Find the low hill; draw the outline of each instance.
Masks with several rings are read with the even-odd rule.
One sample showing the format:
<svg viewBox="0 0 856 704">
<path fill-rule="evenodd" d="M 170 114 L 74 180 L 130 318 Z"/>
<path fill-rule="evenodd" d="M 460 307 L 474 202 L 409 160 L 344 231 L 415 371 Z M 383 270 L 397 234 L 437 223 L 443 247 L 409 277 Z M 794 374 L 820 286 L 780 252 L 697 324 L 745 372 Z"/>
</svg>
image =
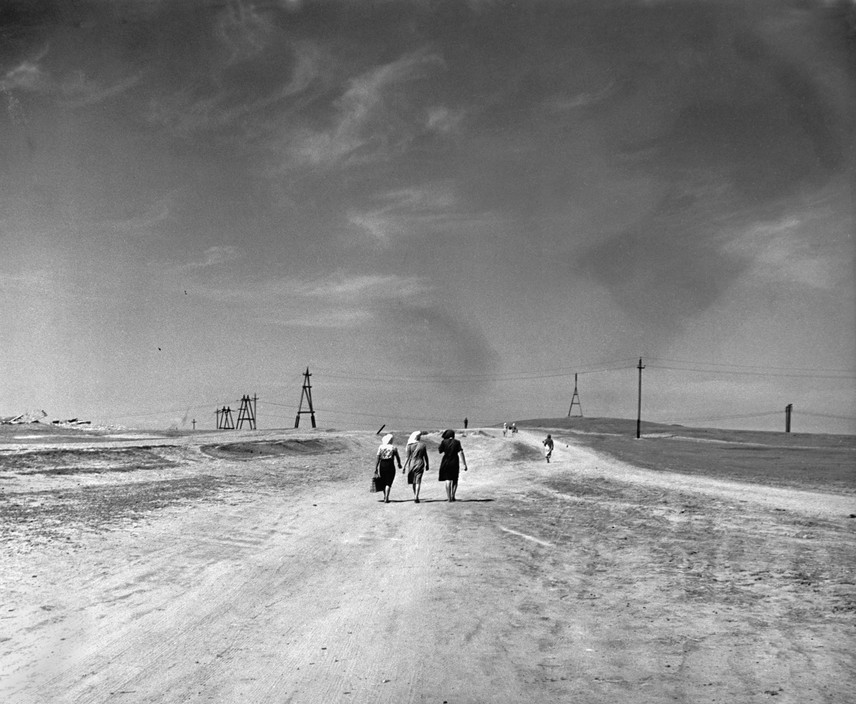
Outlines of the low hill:
<svg viewBox="0 0 856 704">
<path fill-rule="evenodd" d="M 564 438 L 638 467 L 650 469 L 757 483 L 772 486 L 856 493 L 856 436 L 712 429 L 642 422 L 642 438 L 636 439 L 636 420 L 604 418 L 577 418 L 532 419 L 517 422 L 518 427 L 530 430 L 537 428 L 550 433 L 559 441 Z"/>
<path fill-rule="evenodd" d="M 681 437 L 704 440 L 727 442 L 755 443 L 800 446 L 826 447 L 835 446 L 856 448 L 856 435 L 801 433 L 789 433 L 773 431 L 762 431 L 691 427 L 675 424 L 665 424 L 642 421 L 641 426 L 642 438 L 669 437 Z M 561 417 L 559 418 L 545 418 L 517 421 L 517 427 L 553 429 L 559 429 L 579 434 L 610 435 L 617 435 L 635 438 L 637 422 L 633 419 L 574 417 Z"/>
</svg>

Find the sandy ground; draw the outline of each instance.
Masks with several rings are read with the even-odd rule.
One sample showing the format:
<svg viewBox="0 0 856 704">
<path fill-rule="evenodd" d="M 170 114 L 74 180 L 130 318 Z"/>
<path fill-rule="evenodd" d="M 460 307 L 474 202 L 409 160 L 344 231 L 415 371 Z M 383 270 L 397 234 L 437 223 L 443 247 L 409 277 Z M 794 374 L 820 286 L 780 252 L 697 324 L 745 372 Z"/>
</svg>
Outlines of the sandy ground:
<svg viewBox="0 0 856 704">
<path fill-rule="evenodd" d="M 35 455 L 33 445 L 0 447 L 0 535 L 3 539 L 0 620 L 0 701 L 14 704 L 132 702 L 593 702 L 856 702 L 856 518 L 855 497 L 782 490 L 635 469 L 560 439 L 550 465 L 539 454 L 541 436 L 523 431 L 511 439 L 489 430 L 462 438 L 471 471 L 462 474 L 457 503 L 447 503 L 436 477 L 437 451 L 418 506 L 400 474 L 387 506 L 367 491 L 377 438 L 356 433 L 260 433 L 243 436 L 258 443 L 234 452 L 199 445 L 225 441 L 225 434 L 169 440 L 128 439 L 77 450 Z M 282 438 L 306 438 L 283 454 L 265 456 Z"/>
</svg>

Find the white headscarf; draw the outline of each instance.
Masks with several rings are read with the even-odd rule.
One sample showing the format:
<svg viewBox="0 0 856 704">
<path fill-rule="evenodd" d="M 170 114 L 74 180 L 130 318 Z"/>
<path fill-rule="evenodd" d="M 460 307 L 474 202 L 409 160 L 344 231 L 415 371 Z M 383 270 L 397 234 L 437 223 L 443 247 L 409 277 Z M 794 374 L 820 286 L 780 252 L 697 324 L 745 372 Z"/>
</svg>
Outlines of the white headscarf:
<svg viewBox="0 0 856 704">
<path fill-rule="evenodd" d="M 407 441 L 407 445 L 415 443 L 419 440 L 422 434 L 422 431 L 414 431 L 409 437 Z"/>
<path fill-rule="evenodd" d="M 387 445 L 391 444 L 392 441 L 394 436 L 390 433 L 383 436 L 382 441 L 382 445 Z"/>
</svg>

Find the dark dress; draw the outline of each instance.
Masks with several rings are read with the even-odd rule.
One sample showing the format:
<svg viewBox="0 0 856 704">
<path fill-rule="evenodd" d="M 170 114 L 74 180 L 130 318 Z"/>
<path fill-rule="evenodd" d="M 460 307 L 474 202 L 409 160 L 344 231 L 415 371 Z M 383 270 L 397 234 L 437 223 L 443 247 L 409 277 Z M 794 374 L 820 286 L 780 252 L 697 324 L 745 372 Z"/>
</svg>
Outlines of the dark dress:
<svg viewBox="0 0 856 704">
<path fill-rule="evenodd" d="M 461 443 L 456 438 L 451 438 L 442 440 L 439 446 L 439 451 L 443 456 L 441 460 L 438 477 L 439 481 L 444 481 L 451 480 L 457 482 L 459 475 L 460 464 L 459 461 L 459 453 L 462 449 Z"/>
<path fill-rule="evenodd" d="M 397 449 L 391 446 L 381 446 L 377 452 L 380 458 L 379 463 L 378 472 L 384 486 L 391 486 L 395 480 L 396 472 L 396 460 L 400 466 L 400 460 Z"/>
</svg>

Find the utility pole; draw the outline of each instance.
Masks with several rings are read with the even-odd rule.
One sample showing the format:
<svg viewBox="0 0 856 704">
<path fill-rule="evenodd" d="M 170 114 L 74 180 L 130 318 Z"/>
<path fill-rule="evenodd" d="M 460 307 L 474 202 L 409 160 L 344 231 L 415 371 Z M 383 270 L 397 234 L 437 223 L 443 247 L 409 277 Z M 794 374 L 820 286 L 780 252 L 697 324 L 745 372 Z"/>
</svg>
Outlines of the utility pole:
<svg viewBox="0 0 856 704">
<path fill-rule="evenodd" d="M 311 388 L 310 379 L 311 375 L 308 366 L 305 371 L 299 407 L 296 417 L 294 428 L 298 428 L 301 414 L 309 413 L 310 415 L 312 428 L 316 428 L 316 424 L 314 410 L 312 403 Z M 302 409 L 304 397 L 306 398 L 308 406 L 308 410 L 304 410 Z"/>
<path fill-rule="evenodd" d="M 577 383 L 578 375 L 576 372 L 574 376 L 575 381 L 574 392 L 573 390 L 572 400 L 569 408 L 568 417 L 571 417 L 574 405 L 578 406 L 579 412 L 579 417 L 583 417 L 583 412 L 582 412 Z"/>
<path fill-rule="evenodd" d="M 645 368 L 642 363 L 642 358 L 640 358 L 637 366 L 638 372 L 638 394 L 637 417 L 636 437 L 638 440 L 641 436 L 641 405 L 642 383 L 642 370 Z"/>
<path fill-rule="evenodd" d="M 791 430 L 791 421 L 793 408 L 793 404 L 787 404 L 785 408 L 785 432 L 790 434 Z"/>
<path fill-rule="evenodd" d="M 256 395 L 251 399 L 247 394 L 241 398 L 241 404 L 238 415 L 237 424 L 237 428 L 241 429 L 245 421 L 248 423 L 251 430 L 256 430 L 256 417 L 255 408 L 257 397 Z"/>
<path fill-rule="evenodd" d="M 218 429 L 234 429 L 235 427 L 232 415 L 231 407 L 225 406 L 218 411 L 219 422 L 218 423 Z"/>
</svg>

